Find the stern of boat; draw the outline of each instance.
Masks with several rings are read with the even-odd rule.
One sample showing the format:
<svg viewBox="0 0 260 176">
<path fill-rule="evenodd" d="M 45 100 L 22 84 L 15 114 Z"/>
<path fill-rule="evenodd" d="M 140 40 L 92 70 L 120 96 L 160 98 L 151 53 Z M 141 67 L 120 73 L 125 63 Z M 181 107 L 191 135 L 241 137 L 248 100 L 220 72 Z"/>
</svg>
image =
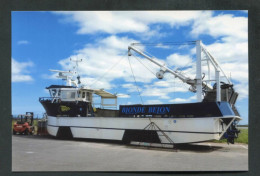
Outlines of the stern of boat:
<svg viewBox="0 0 260 176">
<path fill-rule="evenodd" d="M 241 117 L 237 116 L 232 116 L 234 117 L 225 117 L 219 118 L 220 132 L 221 130 L 220 136 L 219 134 L 218 140 L 224 139 L 228 139 L 227 140 L 228 145 L 229 143 L 234 144 L 234 139 L 237 138 L 238 138 L 238 134 L 240 133 L 240 130 L 237 129 L 237 125 L 240 120 L 242 120 Z"/>
</svg>

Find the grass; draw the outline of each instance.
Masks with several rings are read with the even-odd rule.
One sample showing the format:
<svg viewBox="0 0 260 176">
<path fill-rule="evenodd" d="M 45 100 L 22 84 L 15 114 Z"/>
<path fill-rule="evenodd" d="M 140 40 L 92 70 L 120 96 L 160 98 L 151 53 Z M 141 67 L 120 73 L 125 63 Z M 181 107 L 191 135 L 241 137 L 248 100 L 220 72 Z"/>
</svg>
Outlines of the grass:
<svg viewBox="0 0 260 176">
<path fill-rule="evenodd" d="M 235 143 L 241 143 L 248 144 L 248 129 L 240 129 L 240 132 L 237 139 L 235 139 Z M 219 143 L 227 143 L 227 139 L 224 139 L 220 140 L 215 140 L 212 142 Z"/>
</svg>

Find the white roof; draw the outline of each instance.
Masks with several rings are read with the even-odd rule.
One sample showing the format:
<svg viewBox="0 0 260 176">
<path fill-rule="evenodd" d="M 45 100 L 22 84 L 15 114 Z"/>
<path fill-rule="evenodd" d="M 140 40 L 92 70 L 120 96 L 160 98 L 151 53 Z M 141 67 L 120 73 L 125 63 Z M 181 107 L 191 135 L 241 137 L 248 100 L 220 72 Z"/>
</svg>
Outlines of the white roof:
<svg viewBox="0 0 260 176">
<path fill-rule="evenodd" d="M 100 89 L 91 89 L 83 87 L 80 89 L 86 90 L 92 92 L 97 95 L 101 96 L 103 98 L 117 98 L 117 96 L 116 95 L 105 91 L 106 90 Z"/>
<path fill-rule="evenodd" d="M 101 89 L 97 90 L 94 90 L 94 93 L 102 97 L 103 98 L 117 98 L 117 96 L 111 93 L 105 91 Z"/>
</svg>

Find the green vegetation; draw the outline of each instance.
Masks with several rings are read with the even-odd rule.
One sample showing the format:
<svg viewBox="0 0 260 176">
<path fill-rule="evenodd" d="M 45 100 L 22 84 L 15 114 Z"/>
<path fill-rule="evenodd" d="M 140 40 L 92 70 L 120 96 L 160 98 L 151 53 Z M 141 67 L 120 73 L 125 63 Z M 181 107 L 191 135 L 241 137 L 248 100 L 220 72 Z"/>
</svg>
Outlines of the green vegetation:
<svg viewBox="0 0 260 176">
<path fill-rule="evenodd" d="M 235 141 L 235 142 L 240 143 L 244 143 L 248 144 L 248 129 L 240 129 L 241 133 L 240 131 L 239 136 Z"/>
<path fill-rule="evenodd" d="M 240 129 L 239 128 L 240 132 L 237 139 L 235 139 L 235 143 L 243 143 L 248 144 L 248 129 Z M 215 140 L 212 142 L 219 143 L 227 143 L 227 139 L 224 139 L 220 140 Z"/>
</svg>

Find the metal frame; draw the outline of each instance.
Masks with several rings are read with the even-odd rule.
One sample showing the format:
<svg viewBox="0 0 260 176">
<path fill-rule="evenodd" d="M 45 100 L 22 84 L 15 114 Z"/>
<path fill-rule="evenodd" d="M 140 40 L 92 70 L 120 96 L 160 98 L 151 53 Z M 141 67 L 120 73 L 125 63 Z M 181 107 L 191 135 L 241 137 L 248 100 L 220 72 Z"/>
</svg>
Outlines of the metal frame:
<svg viewBox="0 0 260 176">
<path fill-rule="evenodd" d="M 223 70 L 221 68 L 219 64 L 205 48 L 202 43 L 201 40 L 197 40 L 196 43 L 196 78 L 192 79 L 183 75 L 183 74 L 176 70 L 175 71 L 170 69 L 164 64 L 162 64 L 155 60 L 155 58 L 150 57 L 132 45 L 131 44 L 128 48 L 128 55 L 131 56 L 131 54 L 130 50 L 133 50 L 139 54 L 143 56 L 150 61 L 160 67 L 160 71 L 158 73 L 162 79 L 164 73 L 168 72 L 172 74 L 184 82 L 190 85 L 191 85 L 190 91 L 195 92 L 196 92 L 197 96 L 197 101 L 200 102 L 202 101 L 202 87 L 206 88 L 208 90 L 212 90 L 212 86 L 205 83 L 208 82 L 215 81 L 216 83 L 216 101 L 221 101 L 221 97 L 220 76 L 220 72 L 224 75 L 230 85 L 232 83 L 231 82 L 227 77 Z M 202 61 L 206 61 L 207 62 L 208 70 L 208 80 L 202 80 Z M 212 64 L 215 70 L 215 80 L 210 80 L 210 64 Z M 202 59 L 202 52 L 206 55 L 206 59 Z"/>
</svg>

